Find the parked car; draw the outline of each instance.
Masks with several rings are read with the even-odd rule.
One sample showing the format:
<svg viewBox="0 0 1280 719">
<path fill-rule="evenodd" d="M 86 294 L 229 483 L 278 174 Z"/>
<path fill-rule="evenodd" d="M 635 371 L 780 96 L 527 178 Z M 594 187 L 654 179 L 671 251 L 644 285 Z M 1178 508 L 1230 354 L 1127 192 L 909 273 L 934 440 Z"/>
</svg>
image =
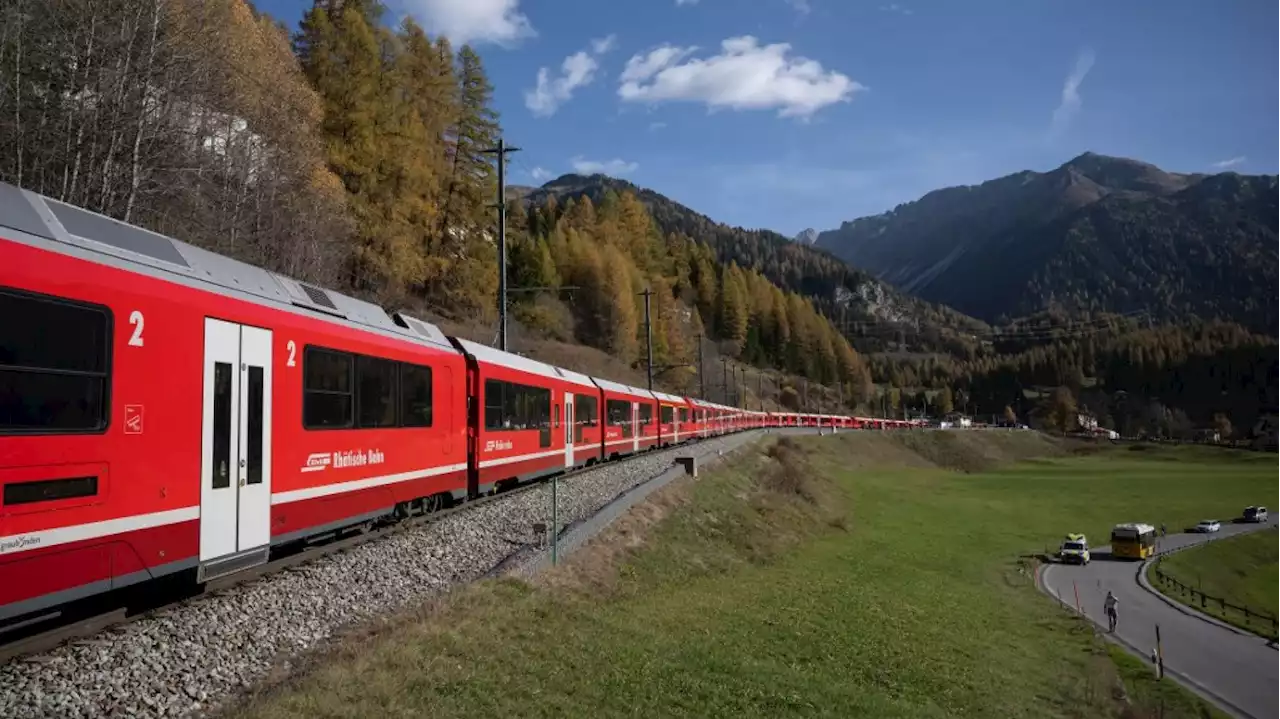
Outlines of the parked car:
<svg viewBox="0 0 1280 719">
<path fill-rule="evenodd" d="M 1268 521 L 1268 509 L 1264 506 L 1250 506 L 1245 508 L 1242 517 L 1245 522 L 1256 523 L 1264 523 Z"/>
<path fill-rule="evenodd" d="M 1202 520 L 1194 527 L 1189 531 L 1200 533 L 1215 533 L 1221 530 L 1221 523 L 1217 520 Z"/>
</svg>

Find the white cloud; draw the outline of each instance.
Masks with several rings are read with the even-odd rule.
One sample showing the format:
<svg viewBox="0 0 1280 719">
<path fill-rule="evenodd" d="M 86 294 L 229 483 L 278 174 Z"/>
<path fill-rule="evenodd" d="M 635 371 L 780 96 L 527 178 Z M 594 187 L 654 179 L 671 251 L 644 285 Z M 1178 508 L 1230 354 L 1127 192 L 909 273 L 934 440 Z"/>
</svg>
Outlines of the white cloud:
<svg viewBox="0 0 1280 719">
<path fill-rule="evenodd" d="M 794 10 L 802 15 L 806 15 L 812 10 L 808 0 L 785 0 Z"/>
<path fill-rule="evenodd" d="M 530 173 L 532 179 L 538 182 L 544 182 L 553 176 L 550 172 L 539 166 L 532 169 Z"/>
<path fill-rule="evenodd" d="M 612 34 L 605 37 L 591 40 L 592 50 L 594 54 L 599 55 L 604 54 L 612 50 L 616 44 L 616 35 Z"/>
<path fill-rule="evenodd" d="M 897 3 L 888 3 L 890 4 L 880 6 L 879 10 L 883 12 L 895 13 L 908 16 L 914 14 L 914 11 L 909 8 Z"/>
<path fill-rule="evenodd" d="M 1067 77 L 1062 88 L 1060 104 L 1053 113 L 1050 131 L 1050 135 L 1056 135 L 1065 130 L 1072 120 L 1078 113 L 1082 104 L 1079 88 L 1096 61 L 1093 49 L 1085 48 L 1078 54 L 1075 66 Z"/>
<path fill-rule="evenodd" d="M 683 60 L 698 49 L 662 45 L 644 54 L 637 54 L 629 60 L 620 78 L 619 96 L 625 101 L 640 102 L 684 101 L 705 103 L 712 110 L 727 108 L 742 110 L 778 108 L 780 116 L 808 117 L 818 110 L 834 103 L 848 101 L 853 93 L 868 89 L 837 71 L 825 71 L 819 62 L 788 54 L 792 46 L 783 43 L 761 46 L 753 36 L 743 36 L 723 40 L 720 55 Z"/>
<path fill-rule="evenodd" d="M 523 38 L 534 36 L 536 32 L 526 16 L 519 11 L 520 0 L 397 0 L 398 5 L 422 24 L 428 31 L 446 36 L 455 44 L 488 42 L 503 45 L 511 44 Z"/>
<path fill-rule="evenodd" d="M 655 131 L 660 130 L 667 127 L 667 123 L 658 121 L 650 123 L 649 128 L 650 131 Z"/>
<path fill-rule="evenodd" d="M 697 4 L 698 0 L 675 0 L 676 7 L 687 5 L 692 5 Z"/>
<path fill-rule="evenodd" d="M 602 174 L 613 176 L 620 176 L 632 173 L 639 168 L 636 162 L 628 162 L 618 159 L 603 161 L 588 160 L 580 157 L 573 157 L 570 163 L 576 172 L 583 175 Z"/>
<path fill-rule="evenodd" d="M 1244 156 L 1238 156 L 1212 163 L 1212 167 L 1221 170 L 1236 166 L 1243 163 L 1248 159 Z"/>
<path fill-rule="evenodd" d="M 585 50 L 574 53 L 563 60 L 560 75 L 552 79 L 549 69 L 545 67 L 538 69 L 535 88 L 525 91 L 525 105 L 536 117 L 548 117 L 554 114 L 560 105 L 571 99 L 574 91 L 591 83 L 599 66 L 596 56 L 608 52 L 615 44 L 615 35 L 591 40 L 591 53 Z"/>
</svg>

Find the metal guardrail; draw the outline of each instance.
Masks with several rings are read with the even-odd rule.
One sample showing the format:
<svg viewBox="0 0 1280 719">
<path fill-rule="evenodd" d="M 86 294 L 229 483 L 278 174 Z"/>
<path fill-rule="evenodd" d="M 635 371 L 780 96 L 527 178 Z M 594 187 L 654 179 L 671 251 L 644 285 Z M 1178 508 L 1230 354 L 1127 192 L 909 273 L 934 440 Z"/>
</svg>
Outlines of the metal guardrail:
<svg viewBox="0 0 1280 719">
<path fill-rule="evenodd" d="M 1273 635 L 1277 633 L 1279 627 L 1276 616 L 1269 613 L 1254 610 L 1247 606 L 1235 604 L 1222 597 L 1213 596 L 1180 581 L 1165 573 L 1160 566 L 1164 557 L 1157 557 L 1153 567 L 1153 572 L 1157 580 L 1163 587 L 1172 589 L 1189 599 L 1189 603 L 1194 606 L 1198 596 L 1200 608 L 1207 609 L 1211 603 L 1217 605 L 1225 616 L 1230 609 L 1243 617 L 1246 625 L 1251 627 L 1256 619 L 1263 626 L 1270 624 Z"/>
<path fill-rule="evenodd" d="M 1217 442 L 1199 439 L 1187 439 L 1161 438 L 1141 436 L 1121 436 L 1118 441 L 1128 442 L 1136 444 L 1163 445 L 1183 446 L 1188 445 L 1214 447 L 1262 452 L 1277 452 L 1277 444 L 1261 439 L 1235 439 L 1221 440 Z"/>
</svg>

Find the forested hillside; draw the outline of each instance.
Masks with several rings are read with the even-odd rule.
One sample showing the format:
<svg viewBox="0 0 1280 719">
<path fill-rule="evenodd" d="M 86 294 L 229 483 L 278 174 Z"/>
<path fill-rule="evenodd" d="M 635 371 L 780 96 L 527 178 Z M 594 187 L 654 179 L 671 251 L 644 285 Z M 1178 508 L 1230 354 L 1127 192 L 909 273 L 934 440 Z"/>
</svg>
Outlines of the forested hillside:
<svg viewBox="0 0 1280 719">
<path fill-rule="evenodd" d="M 541 187 L 516 193 L 532 204 L 545 203 L 550 196 L 562 200 L 585 197 L 599 203 L 607 193 L 633 193 L 649 208 L 661 232 L 710 247 L 717 261 L 755 270 L 783 289 L 810 298 L 818 309 L 840 325 L 845 334 L 867 351 L 881 350 L 893 342 L 909 340 L 916 348 L 940 351 L 955 351 L 973 342 L 972 335 L 987 332 L 986 324 L 943 306 L 932 304 L 901 292 L 827 253 L 796 242 L 767 229 L 749 230 L 720 223 L 656 192 L 619 179 L 599 175 L 583 176 L 570 174 L 551 181 Z"/>
<path fill-rule="evenodd" d="M 490 85 L 477 52 L 427 35 L 409 17 L 390 29 L 374 0 L 315 0 L 294 36 L 243 0 L 128 0 L 40 2 L 0 0 L 0 179 L 245 260 L 395 307 L 407 306 L 484 324 L 496 319 L 498 268 L 492 203 L 497 187 L 490 149 L 501 134 Z M 693 371 L 697 336 L 704 332 L 724 354 L 843 386 L 851 403 L 867 396 L 870 380 L 864 362 L 808 298 L 782 290 L 757 273 L 717 259 L 704 245 L 658 232 L 647 207 L 625 192 L 590 203 L 545 203 L 526 219 L 519 202 L 513 204 L 509 273 L 515 315 L 548 332 L 605 349 L 629 364 L 641 361 L 643 289 L 652 288 L 656 363 L 677 374 Z"/>
<path fill-rule="evenodd" d="M 819 236 L 818 245 L 906 290 L 994 323 L 1051 308 L 1069 313 L 1147 311 L 1160 321 L 1223 320 L 1244 324 L 1258 331 L 1274 332 L 1277 322 L 1277 183 L 1275 176 L 1244 176 L 1229 172 L 1212 176 L 1169 173 L 1144 162 L 1086 153 L 1048 173 L 1021 172 L 973 186 L 940 189 L 883 214 L 854 220 Z"/>
<path fill-rule="evenodd" d="M 719 337 L 723 353 L 762 366 L 779 367 L 823 383 L 844 382 L 853 401 L 869 397 L 870 377 L 863 361 L 833 325 L 816 310 L 812 302 L 795 293 L 785 292 L 755 271 L 717 262 L 709 248 L 679 235 L 661 236 L 644 204 L 629 192 L 619 195 L 608 192 L 598 205 L 586 196 L 560 203 L 552 196 L 528 213 L 516 203 L 509 217 L 511 256 L 515 271 L 511 280 L 519 298 L 516 310 L 525 322 L 607 349 L 623 358 L 637 358 L 642 349 L 643 317 L 636 303 L 644 289 L 650 289 L 655 361 L 659 367 L 693 363 L 697 336 Z M 520 293 L 520 288 L 541 288 L 535 293 Z M 688 373 L 693 367 L 676 369 Z"/>
<path fill-rule="evenodd" d="M 941 355 L 925 357 L 873 356 L 870 360 L 873 376 L 884 385 L 882 403 L 894 413 L 962 411 L 987 420 L 1027 421 L 1051 429 L 1074 430 L 1077 410 L 1094 417 L 1100 425 L 1130 435 L 1191 438 L 1198 429 L 1217 428 L 1222 438 L 1247 438 L 1261 419 L 1276 415 L 1280 383 L 1280 360 L 1275 336 L 1256 334 L 1233 323 L 1191 321 L 1175 325 L 1152 326 L 1146 317 L 1109 316 L 1036 329 L 1026 326 L 1004 333 L 985 351 L 968 359 Z"/>
</svg>

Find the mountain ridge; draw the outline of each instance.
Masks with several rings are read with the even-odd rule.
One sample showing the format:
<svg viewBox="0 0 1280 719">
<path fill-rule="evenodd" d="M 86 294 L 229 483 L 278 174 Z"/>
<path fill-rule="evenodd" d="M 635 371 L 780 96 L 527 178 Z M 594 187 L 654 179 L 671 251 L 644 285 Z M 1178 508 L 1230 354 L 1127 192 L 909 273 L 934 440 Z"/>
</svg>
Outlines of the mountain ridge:
<svg viewBox="0 0 1280 719">
<path fill-rule="evenodd" d="M 1022 171 L 974 185 L 941 188 L 881 214 L 854 219 L 819 234 L 817 246 L 907 292 L 990 322 L 1052 309 L 1074 313 L 1149 310 L 1164 319 L 1225 317 L 1259 328 L 1275 329 L 1276 175 L 1172 173 L 1146 162 L 1086 152 L 1047 172 Z M 1240 301 L 1219 299 L 1226 289 L 1236 293 L 1243 286 L 1250 296 Z M 1181 260 L 1185 257 L 1197 258 L 1195 265 Z"/>
</svg>

